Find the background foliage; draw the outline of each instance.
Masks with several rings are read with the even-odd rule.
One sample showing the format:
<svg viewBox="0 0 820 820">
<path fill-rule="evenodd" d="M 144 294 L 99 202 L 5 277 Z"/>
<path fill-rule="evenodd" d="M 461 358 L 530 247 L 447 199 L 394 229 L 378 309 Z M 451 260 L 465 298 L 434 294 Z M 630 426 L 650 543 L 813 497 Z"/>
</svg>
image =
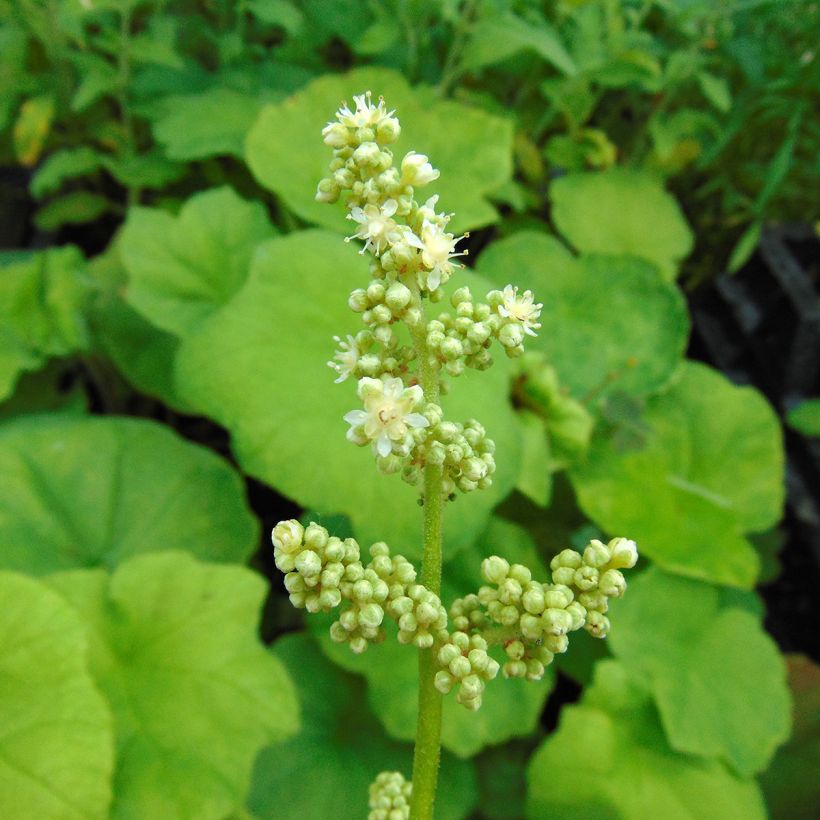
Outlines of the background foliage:
<svg viewBox="0 0 820 820">
<path fill-rule="evenodd" d="M 343 213 L 313 201 L 329 155 L 318 134 L 341 100 L 369 88 L 398 110 L 404 130 L 397 150 L 424 151 L 441 173 L 441 204 L 470 237 L 471 268 L 460 281 L 480 289 L 516 281 L 544 301 L 543 328 L 528 357 L 453 382 L 447 412 L 480 418 L 498 445 L 494 487 L 447 506 L 444 601 L 476 588 L 481 557 L 494 552 L 537 569 L 563 548 L 599 535 L 629 535 L 640 543 L 642 568 L 615 611 L 609 644 L 580 639 L 540 684 L 497 682 L 475 715 L 446 700 L 440 817 L 738 818 L 805 815 L 816 802 L 818 668 L 805 658 L 784 658 L 762 626 L 763 606 L 754 590 L 771 558 L 763 546 L 783 514 L 784 456 L 780 420 L 761 394 L 685 357 L 690 324 L 683 289 L 748 260 L 766 219 L 815 220 L 820 132 L 810 104 L 820 90 L 817 3 L 755 0 L 568 0 L 546 4 L 519 0 L 248 0 L 244 3 L 134 0 L 0 0 L 0 205 L 4 210 L 0 266 L 0 586 L 7 604 L 0 619 L 0 813 L 5 817 L 362 817 L 368 784 L 379 769 L 409 769 L 415 717 L 415 656 L 390 641 L 358 658 L 330 641 L 321 618 L 305 629 L 272 570 L 267 532 L 277 519 L 301 513 L 366 543 L 381 539 L 410 558 L 420 558 L 419 511 L 411 488 L 377 474 L 368 455 L 345 442 L 341 416 L 356 403 L 351 384 L 335 385 L 327 367 L 335 335 L 354 331 L 346 295 L 368 278 L 367 262 L 342 241 Z M 815 404 L 807 403 L 788 417 L 794 428 L 817 434 Z M 21 181 L 37 210 L 19 206 Z"/>
</svg>

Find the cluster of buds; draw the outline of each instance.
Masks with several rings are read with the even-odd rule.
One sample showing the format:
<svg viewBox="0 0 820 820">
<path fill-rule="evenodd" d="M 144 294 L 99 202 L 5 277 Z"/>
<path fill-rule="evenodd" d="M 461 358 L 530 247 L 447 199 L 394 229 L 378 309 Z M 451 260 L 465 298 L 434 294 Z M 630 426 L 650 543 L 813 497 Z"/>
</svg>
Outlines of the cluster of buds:
<svg viewBox="0 0 820 820">
<path fill-rule="evenodd" d="M 611 627 L 606 614 L 609 599 L 623 595 L 627 584 L 620 569 L 633 567 L 638 558 L 634 542 L 617 537 L 607 544 L 592 540 L 582 554 L 567 548 L 552 560 L 552 583 L 542 583 L 534 580 L 528 567 L 510 563 L 498 556 L 492 556 L 482 561 L 482 577 L 487 583 L 477 593 L 455 601 L 450 611 L 453 627 L 469 634 L 480 634 L 502 645 L 507 657 L 502 670 L 506 676 L 539 680 L 555 655 L 567 651 L 570 633 L 584 627 L 593 637 L 604 638 Z"/>
<path fill-rule="evenodd" d="M 363 565 L 358 543 L 352 538 L 341 540 L 313 522 L 305 529 L 297 520 L 279 522 L 272 534 L 276 566 L 285 573 L 285 584 L 294 606 L 313 612 L 331 610 L 343 603 L 347 604 L 329 630 L 335 642 L 347 643 L 357 655 L 385 638 L 383 623 L 386 614 L 397 623 L 399 642 L 425 649 L 434 647 L 440 668 L 434 683 L 443 694 L 457 686 L 457 701 L 473 711 L 480 707 L 486 681 L 494 679 L 501 667 L 505 676 L 540 680 L 555 655 L 567 651 L 569 633 L 584 627 L 593 637 L 604 638 L 611 627 L 606 616 L 609 599 L 622 596 L 627 585 L 621 570 L 635 566 L 638 557 L 635 542 L 616 537 L 607 544 L 592 539 L 582 554 L 569 548 L 556 555 L 551 563 L 552 583 L 537 582 L 528 568 L 493 555 L 482 562 L 481 573 L 486 585 L 453 603 L 449 615 L 438 596 L 416 580 L 416 568 L 401 555 L 391 556 L 388 545 L 380 541 L 370 546 L 370 563 Z M 507 656 L 503 667 L 488 654 L 488 645 L 499 645 Z M 453 633 L 448 633 L 448 621 L 452 621 Z"/>
<path fill-rule="evenodd" d="M 487 303 L 475 302 L 469 288 L 463 286 L 453 293 L 450 300 L 456 314 L 443 313 L 427 324 L 427 346 L 432 355 L 436 356 L 447 374 L 458 377 L 468 367 L 484 371 L 494 363 L 489 348 L 493 340 L 498 341 L 510 358 L 523 354 L 523 342 L 526 335 L 533 335 L 540 326 L 538 322 L 542 305 L 534 303 L 532 293 L 527 291 L 520 295 L 517 288 L 508 285 L 503 291 L 491 291 L 487 297 Z"/>
<path fill-rule="evenodd" d="M 353 653 L 362 654 L 370 644 L 384 641 L 385 633 L 382 625 L 386 614 L 397 622 L 399 642 L 425 648 L 433 645 L 436 636 L 447 630 L 447 613 L 438 596 L 416 582 L 416 569 L 401 555 L 391 556 L 389 548 L 383 541 L 370 546 L 370 563 L 363 564 L 358 543 L 352 538 L 341 540 L 316 523 L 310 523 L 307 528 L 294 519 L 278 523 L 272 533 L 276 566 L 285 573 L 285 585 L 293 605 L 311 612 L 328 612 L 343 603 L 347 604 L 330 628 L 330 636 L 335 642 L 348 643 Z"/>
<path fill-rule="evenodd" d="M 369 788 L 369 809 L 368 820 L 408 820 L 410 812 L 410 803 L 412 792 L 412 782 L 406 780 L 400 772 L 381 772 Z"/>
<path fill-rule="evenodd" d="M 457 631 L 448 637 L 437 652 L 437 660 L 442 669 L 437 672 L 435 678 L 435 686 L 443 695 L 448 693 L 458 683 L 457 702 L 474 712 L 480 708 L 486 681 L 493 680 L 497 675 L 501 665 L 487 653 L 488 644 L 480 634 L 470 635 L 463 631 Z"/>
<path fill-rule="evenodd" d="M 624 538 L 615 538 L 605 544 L 594 538 L 582 553 L 569 549 L 564 550 L 552 559 L 551 566 L 553 581 L 557 584 L 562 584 L 571 589 L 579 604 L 585 611 L 584 627 L 592 636 L 602 638 L 608 634 L 611 624 L 606 616 L 610 599 L 621 597 L 626 590 L 626 581 L 621 570 L 635 566 L 638 556 L 635 542 Z"/>
<path fill-rule="evenodd" d="M 456 488 L 465 493 L 490 487 L 496 467 L 494 457 L 495 443 L 487 437 L 484 427 L 475 419 L 468 420 L 464 425 L 441 420 L 440 410 L 434 406 L 428 406 L 427 414 L 433 421 L 425 438 L 413 452 L 411 458 L 401 474 L 404 480 L 412 484 L 420 483 L 423 467 L 430 463 L 443 466 L 443 493 L 448 496 L 455 492 Z"/>
</svg>

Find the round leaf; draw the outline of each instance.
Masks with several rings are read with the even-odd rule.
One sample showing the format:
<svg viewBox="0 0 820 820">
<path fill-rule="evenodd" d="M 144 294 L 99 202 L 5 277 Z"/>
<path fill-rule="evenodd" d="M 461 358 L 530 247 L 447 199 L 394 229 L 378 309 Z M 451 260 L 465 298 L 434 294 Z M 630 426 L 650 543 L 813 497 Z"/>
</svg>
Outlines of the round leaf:
<svg viewBox="0 0 820 820">
<path fill-rule="evenodd" d="M 177 334 L 182 334 L 230 299 L 246 280 L 251 257 L 258 243 L 272 236 L 273 232 L 263 205 L 242 200 L 231 188 L 224 187 L 198 194 L 186 202 L 177 217 L 161 210 L 139 207 L 131 209 L 119 239 L 120 255 L 129 276 L 127 300 L 156 326 Z"/>
<path fill-rule="evenodd" d="M 0 571 L 0 599 L 4 601 L 0 616 L 0 814 L 6 818 L 37 818 L 41 820 L 83 820 L 107 817 L 111 796 L 111 779 L 114 762 L 112 722 L 108 707 L 93 682 L 86 665 L 87 645 L 84 626 L 76 613 L 62 598 L 39 582 L 13 573 Z"/>
<path fill-rule="evenodd" d="M 603 530 L 635 539 L 642 553 L 673 572 L 750 589 L 759 573 L 759 556 L 743 534 L 765 530 L 778 522 L 782 511 L 784 458 L 779 423 L 770 406 L 755 389 L 735 386 L 707 366 L 688 362 L 673 389 L 649 400 L 644 418 L 649 430 L 640 449 L 619 449 L 611 438 L 598 431 L 585 461 L 571 468 L 570 475 L 582 508 Z"/>
<path fill-rule="evenodd" d="M 456 214 L 451 224 L 457 230 L 480 227 L 496 221 L 498 215 L 485 196 L 509 181 L 512 171 L 512 126 L 510 122 L 465 105 L 440 99 L 432 88 L 411 89 L 400 74 L 383 68 L 360 68 L 343 75 L 329 75 L 319 78 L 280 104 L 266 106 L 246 139 L 246 158 L 251 169 L 261 184 L 273 191 L 298 215 L 309 222 L 341 232 L 345 226 L 343 205 L 333 208 L 314 200 L 317 182 L 327 175 L 333 151 L 322 142 L 321 130 L 328 121 L 332 120 L 342 100 L 372 90 L 374 97 L 383 96 L 389 109 L 395 109 L 402 126 L 402 134 L 392 149 L 397 164 L 410 149 L 425 154 L 442 174 L 430 189 L 418 189 L 417 198 L 440 194 L 440 207 Z"/>
<path fill-rule="evenodd" d="M 614 605 L 611 649 L 628 670 L 645 677 L 656 701 L 669 743 L 678 751 L 725 758 L 740 774 L 749 775 L 766 768 L 777 746 L 785 741 L 790 731 L 790 703 L 784 663 L 772 639 L 762 629 L 759 617 L 729 598 L 722 599 L 719 589 L 699 582 L 671 576 L 654 567 L 631 582 L 625 598 Z"/>
<path fill-rule="evenodd" d="M 350 291 L 368 282 L 367 261 L 332 233 L 307 230 L 267 242 L 257 252 L 248 283 L 231 302 L 185 338 L 178 357 L 177 380 L 180 396 L 231 430 L 235 454 L 245 470 L 307 508 L 349 516 L 362 543 L 384 540 L 409 558 L 421 556 L 421 511 L 417 505 L 418 491 L 397 477 L 379 474 L 370 447 L 358 448 L 346 440 L 343 415 L 360 404 L 351 381 L 336 386 L 327 363 L 334 349 L 333 335 L 354 331 L 359 320 L 346 305 Z M 445 510 L 445 535 L 448 552 L 465 547 L 482 531 L 491 510 L 511 489 L 518 471 L 519 441 L 508 397 L 509 367 L 502 359 L 490 371 L 468 373 L 452 382 L 452 391 L 442 400 L 446 416 L 456 421 L 478 417 L 496 443 L 498 468 L 492 488 L 460 497 Z"/>
<path fill-rule="evenodd" d="M 88 623 L 92 636 L 89 667 L 113 708 L 118 747 L 111 818 L 171 817 L 221 820 L 245 799 L 255 756 L 261 747 L 294 734 L 298 727 L 298 705 L 290 677 L 280 662 L 265 651 L 257 636 L 258 615 L 267 590 L 263 579 L 243 567 L 202 564 L 186 553 L 169 552 L 132 558 L 111 576 L 103 571 L 75 571 L 52 576 L 51 583 L 70 601 Z"/>
<path fill-rule="evenodd" d="M 675 199 L 665 191 L 661 182 L 647 172 L 616 168 L 604 172 L 576 173 L 560 178 L 551 184 L 552 217 L 558 229 L 578 251 L 612 254 L 629 254 L 644 258 L 656 264 L 667 280 L 676 278 L 679 263 L 690 253 L 693 245 L 693 236 Z"/>
<path fill-rule="evenodd" d="M 0 470 L 5 484 L 0 499 L 0 566 L 36 575 L 78 567 L 114 566 L 132 554 L 157 550 L 182 549 L 212 560 L 243 562 L 257 543 L 257 524 L 246 505 L 241 478 L 223 461 L 206 449 L 190 444 L 162 426 L 151 422 L 109 417 L 76 418 L 63 415 L 28 416 L 3 425 L 0 431 Z"/>
<path fill-rule="evenodd" d="M 733 775 L 721 762 L 677 753 L 668 748 L 656 713 L 646 692 L 627 676 L 623 668 L 613 660 L 598 664 L 594 685 L 587 690 L 581 704 L 567 707 L 562 714 L 559 729 L 545 740 L 529 763 L 527 816 L 532 819 L 570 820 L 581 817 L 608 818 L 615 820 L 643 820 L 648 817 L 661 817 L 665 820 L 725 820 L 731 818 L 762 820 L 767 817 L 760 792 L 754 780 L 745 780 Z"/>
<path fill-rule="evenodd" d="M 676 286 L 662 281 L 652 266 L 636 258 L 595 256 L 575 258 L 552 236 L 534 232 L 521 232 L 491 245 L 479 258 L 477 271 L 502 288 L 513 280 L 520 288 L 533 290 L 537 301 L 543 303 L 538 336 L 528 342 L 529 349 L 543 351 L 557 371 L 561 382 L 579 399 L 592 391 L 598 394 L 613 390 L 642 395 L 657 390 L 669 381 L 685 350 L 689 327 L 685 301 Z"/>
</svg>

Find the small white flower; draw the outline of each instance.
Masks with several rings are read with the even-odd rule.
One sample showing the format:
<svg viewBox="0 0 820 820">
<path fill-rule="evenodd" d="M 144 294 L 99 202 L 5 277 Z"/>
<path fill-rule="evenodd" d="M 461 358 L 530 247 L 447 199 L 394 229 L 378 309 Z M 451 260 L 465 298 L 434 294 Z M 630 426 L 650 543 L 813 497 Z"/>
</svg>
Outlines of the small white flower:
<svg viewBox="0 0 820 820">
<path fill-rule="evenodd" d="M 402 239 L 402 231 L 392 217 L 396 212 L 398 203 L 393 199 L 389 199 L 380 206 L 373 204 L 352 208 L 347 217 L 358 224 L 356 233 L 346 240 L 357 238 L 364 240 L 365 244 L 360 253 L 364 253 L 371 248 L 376 256 L 380 255 L 383 249 Z"/>
<path fill-rule="evenodd" d="M 373 105 L 371 99 L 371 92 L 367 90 L 364 94 L 354 96 L 355 110 L 351 111 L 345 102 L 336 113 L 336 117 L 342 125 L 353 128 L 375 127 L 384 119 L 392 116 L 396 110 L 386 111 L 383 98 L 379 98 L 378 105 Z"/>
<path fill-rule="evenodd" d="M 422 227 L 420 238 L 411 233 L 405 236 L 405 240 L 420 250 L 422 263 L 427 270 L 426 283 L 426 290 L 435 291 L 440 285 L 448 280 L 455 266 L 451 259 L 466 255 L 467 251 L 455 252 L 455 245 L 465 237 L 454 237 L 451 233 L 446 233 L 440 225 L 425 221 Z"/>
<path fill-rule="evenodd" d="M 407 439 L 410 428 L 427 428 L 431 422 L 423 415 L 412 411 L 423 402 L 423 392 L 420 386 L 405 387 L 400 378 L 375 379 L 366 377 L 359 380 L 358 393 L 364 404 L 364 410 L 352 410 L 344 416 L 344 420 L 351 425 L 346 437 L 358 445 L 371 441 L 377 454 L 383 457 L 389 456 L 395 445 L 400 447 Z"/>
<path fill-rule="evenodd" d="M 440 176 L 440 172 L 433 168 L 426 155 L 421 154 L 411 151 L 404 158 L 401 165 L 402 175 L 402 182 L 406 184 L 421 186 L 433 181 Z"/>
<path fill-rule="evenodd" d="M 527 289 L 522 295 L 518 295 L 518 288 L 508 284 L 502 292 L 503 302 L 498 307 L 498 312 L 502 317 L 510 319 L 521 324 L 526 334 L 532 336 L 536 335 L 535 331 L 542 327 L 538 321 L 543 304 L 534 302 L 533 292 Z"/>
<path fill-rule="evenodd" d="M 358 363 L 361 352 L 355 339 L 352 335 L 348 335 L 344 341 L 338 336 L 333 336 L 334 340 L 339 346 L 339 350 L 335 351 L 334 358 L 337 361 L 327 361 L 329 367 L 336 371 L 338 377 L 334 383 L 340 383 L 346 380 L 354 371 Z"/>
</svg>

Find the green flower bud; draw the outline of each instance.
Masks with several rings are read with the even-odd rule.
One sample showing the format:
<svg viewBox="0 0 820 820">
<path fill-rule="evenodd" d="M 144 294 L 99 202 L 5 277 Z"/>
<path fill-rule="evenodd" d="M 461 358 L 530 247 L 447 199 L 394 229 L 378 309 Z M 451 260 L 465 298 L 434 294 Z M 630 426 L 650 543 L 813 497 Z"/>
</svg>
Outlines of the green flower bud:
<svg viewBox="0 0 820 820">
<path fill-rule="evenodd" d="M 606 616 L 597 611 L 591 611 L 587 613 L 586 629 L 593 637 L 600 638 L 605 638 L 610 629 L 610 621 Z"/>
<path fill-rule="evenodd" d="M 512 349 L 521 346 L 523 342 L 525 333 L 523 327 L 517 324 L 504 324 L 498 332 L 498 340 L 505 348 Z"/>
<path fill-rule="evenodd" d="M 375 167 L 379 165 L 381 160 L 381 152 L 379 146 L 374 142 L 364 142 L 357 147 L 353 153 L 353 159 L 359 165 L 367 167 Z"/>
<path fill-rule="evenodd" d="M 539 615 L 543 612 L 546 605 L 546 600 L 543 587 L 539 584 L 531 584 L 524 591 L 522 597 L 522 603 L 526 611 L 534 615 Z"/>
<path fill-rule="evenodd" d="M 376 131 L 376 138 L 379 143 L 384 144 L 394 143 L 399 137 L 401 130 L 399 120 L 394 117 L 386 117 L 377 124 Z"/>
<path fill-rule="evenodd" d="M 622 573 L 616 569 L 609 569 L 604 572 L 599 581 L 599 588 L 601 592 L 608 597 L 622 597 L 626 589 L 626 581 Z"/>
<path fill-rule="evenodd" d="M 510 568 L 509 576 L 522 585 L 529 583 L 532 579 L 531 571 L 525 566 L 521 564 L 513 564 Z"/>
<path fill-rule="evenodd" d="M 304 529 L 300 523 L 294 519 L 283 521 L 276 525 L 272 532 L 272 542 L 274 547 L 287 552 L 293 552 L 302 546 L 304 533 Z"/>
<path fill-rule="evenodd" d="M 573 582 L 581 591 L 591 591 L 598 587 L 599 573 L 595 567 L 588 565 L 584 565 L 575 571 Z"/>
<path fill-rule="evenodd" d="M 540 617 L 533 614 L 526 613 L 521 615 L 519 625 L 523 636 L 531 640 L 539 640 L 543 632 L 543 625 Z"/>
<path fill-rule="evenodd" d="M 385 296 L 385 302 L 393 311 L 402 311 L 410 304 L 412 297 L 411 291 L 403 284 L 399 282 L 394 282 L 388 289 Z"/>
<path fill-rule="evenodd" d="M 482 577 L 489 583 L 496 584 L 500 584 L 508 575 L 510 568 L 509 563 L 504 559 L 498 556 L 491 556 L 482 561 L 481 568 Z"/>
<path fill-rule="evenodd" d="M 359 615 L 359 623 L 363 626 L 371 628 L 376 628 L 381 625 L 384 615 L 382 607 L 375 603 L 367 603 L 361 609 Z"/>
<path fill-rule="evenodd" d="M 447 694 L 451 691 L 454 681 L 453 677 L 447 672 L 443 670 L 441 670 L 436 673 L 434 680 L 434 684 L 436 689 L 443 694 Z"/>
<path fill-rule="evenodd" d="M 515 640 L 505 645 L 505 651 L 508 657 L 512 660 L 520 660 L 524 657 L 526 650 L 524 645 L 521 641 Z"/>
<path fill-rule="evenodd" d="M 570 549 L 565 549 L 556 555 L 551 561 L 550 568 L 554 571 L 561 567 L 568 567 L 574 570 L 580 567 L 583 562 L 582 556 L 577 551 Z"/>
<path fill-rule="evenodd" d="M 585 565 L 596 568 L 602 567 L 610 561 L 611 555 L 610 551 L 606 545 L 596 539 L 592 539 L 584 552 L 583 559 Z"/>
<path fill-rule="evenodd" d="M 570 631 L 572 624 L 572 615 L 564 609 L 546 609 L 542 616 L 542 622 L 544 630 L 549 634 L 554 635 L 563 635 Z"/>
<path fill-rule="evenodd" d="M 572 591 L 568 586 L 562 585 L 554 585 L 545 593 L 545 602 L 547 608 L 565 609 L 575 599 Z"/>
<path fill-rule="evenodd" d="M 340 186 L 334 179 L 328 178 L 323 178 L 318 184 L 315 196 L 316 201 L 324 203 L 334 203 L 338 200 L 340 193 Z"/>
<path fill-rule="evenodd" d="M 456 360 L 464 354 L 464 350 L 462 344 L 457 338 L 449 337 L 445 337 L 440 346 L 441 353 L 446 358 L 450 360 Z"/>
<path fill-rule="evenodd" d="M 545 634 L 543 640 L 543 647 L 553 654 L 561 654 L 567 651 L 568 645 L 568 638 L 566 634 L 555 635 L 553 634 Z"/>
<path fill-rule="evenodd" d="M 321 573 L 322 567 L 322 561 L 318 554 L 312 550 L 303 550 L 296 558 L 295 566 L 298 572 L 306 578 L 317 576 Z"/>
<path fill-rule="evenodd" d="M 363 289 L 360 288 L 353 290 L 348 298 L 348 305 L 351 310 L 356 313 L 363 313 L 369 308 L 369 301 L 367 296 L 367 292 Z"/>
<path fill-rule="evenodd" d="M 608 545 L 611 553 L 610 566 L 615 569 L 632 568 L 637 563 L 638 553 L 635 542 L 627 539 L 618 537 L 611 540 Z"/>
<path fill-rule="evenodd" d="M 311 522 L 304 532 L 304 542 L 306 546 L 318 552 L 322 552 L 328 543 L 329 539 L 329 535 L 327 530 L 314 522 Z"/>
<path fill-rule="evenodd" d="M 553 577 L 553 582 L 558 585 L 564 585 L 568 586 L 573 584 L 576 570 L 570 567 L 559 567 L 553 571 L 552 575 Z"/>
</svg>

